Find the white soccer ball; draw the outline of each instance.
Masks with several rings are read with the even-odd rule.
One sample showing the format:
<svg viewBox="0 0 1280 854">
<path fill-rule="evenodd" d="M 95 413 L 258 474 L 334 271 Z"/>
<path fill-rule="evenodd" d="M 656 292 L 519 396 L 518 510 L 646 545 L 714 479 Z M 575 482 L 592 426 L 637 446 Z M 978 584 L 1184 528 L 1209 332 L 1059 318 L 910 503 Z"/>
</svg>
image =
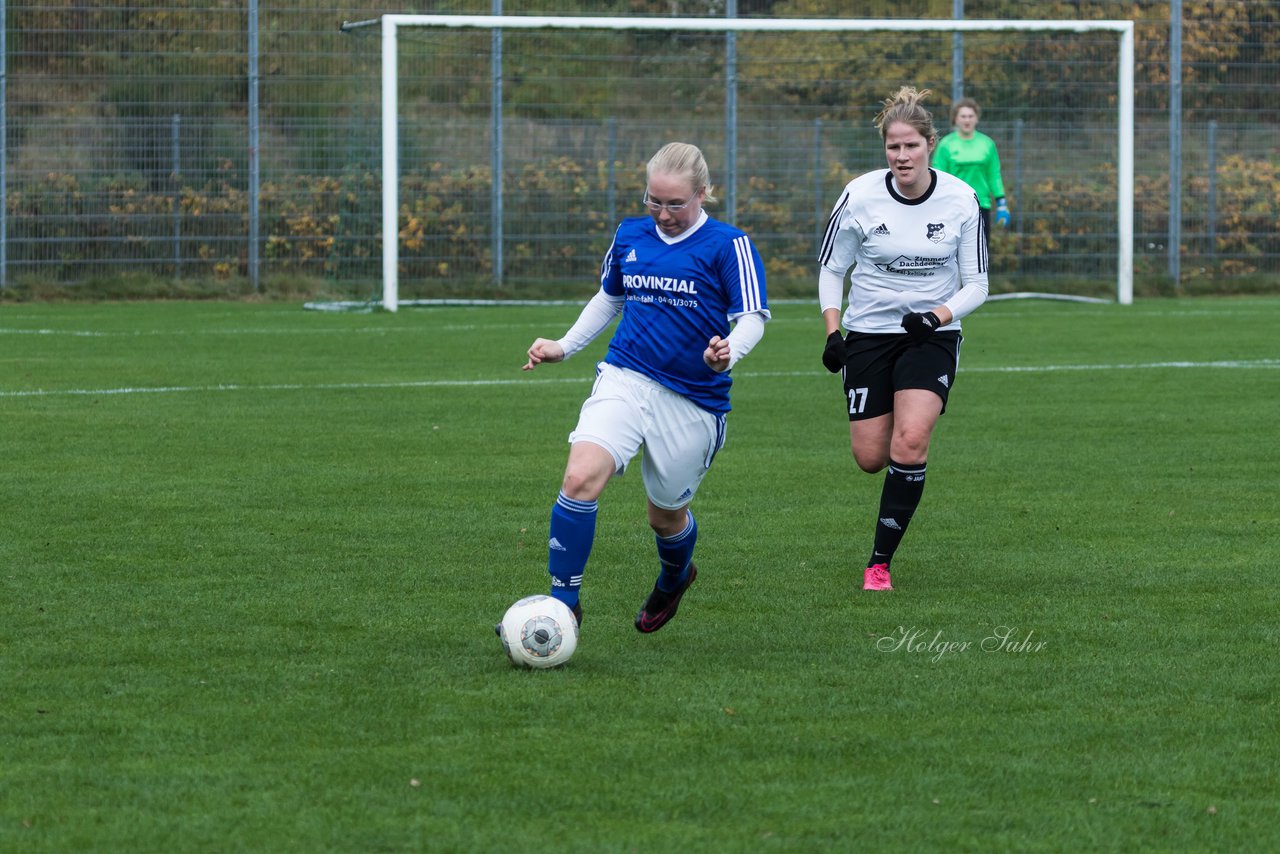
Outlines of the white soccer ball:
<svg viewBox="0 0 1280 854">
<path fill-rule="evenodd" d="M 545 595 L 535 595 L 520 599 L 507 610 L 497 628 L 497 632 L 509 659 L 515 666 L 538 669 L 555 667 L 566 663 L 572 656 L 576 648 L 578 637 L 577 622 L 570 608 L 558 599 Z"/>
</svg>

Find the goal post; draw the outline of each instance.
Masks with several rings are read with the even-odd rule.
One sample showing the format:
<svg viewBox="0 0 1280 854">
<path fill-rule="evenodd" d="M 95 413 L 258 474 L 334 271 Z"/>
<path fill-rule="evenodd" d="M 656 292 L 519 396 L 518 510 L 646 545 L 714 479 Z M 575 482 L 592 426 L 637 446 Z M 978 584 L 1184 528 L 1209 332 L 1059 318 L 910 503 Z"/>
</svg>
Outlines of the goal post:
<svg viewBox="0 0 1280 854">
<path fill-rule="evenodd" d="M 382 307 L 395 312 L 401 304 L 399 283 L 400 243 L 400 184 L 399 49 L 400 31 L 409 28 L 514 30 L 615 31 L 646 31 L 713 34 L 742 33 L 872 33 L 1057 32 L 1072 33 L 1109 32 L 1118 35 L 1116 88 L 1115 92 L 1117 133 L 1116 178 L 1116 302 L 1129 305 L 1133 299 L 1134 189 L 1134 22 L 1129 20 L 1060 20 L 798 19 L 614 17 L 396 14 L 385 14 L 374 20 L 344 23 L 342 29 L 348 32 L 377 25 L 381 35 L 381 138 L 382 184 L 381 228 L 382 242 Z"/>
</svg>

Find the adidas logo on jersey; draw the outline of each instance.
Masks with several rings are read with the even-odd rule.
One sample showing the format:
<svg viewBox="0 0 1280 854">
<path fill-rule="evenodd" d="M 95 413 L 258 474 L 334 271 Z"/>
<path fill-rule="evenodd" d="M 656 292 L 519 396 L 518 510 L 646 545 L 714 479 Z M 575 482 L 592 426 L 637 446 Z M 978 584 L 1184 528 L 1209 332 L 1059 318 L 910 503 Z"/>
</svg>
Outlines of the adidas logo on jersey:
<svg viewBox="0 0 1280 854">
<path fill-rule="evenodd" d="M 871 231 L 871 236 L 889 236 L 890 232 L 885 224 L 883 223 Z"/>
<path fill-rule="evenodd" d="M 549 547 L 551 550 L 564 551 L 568 550 L 559 542 L 557 538 L 552 537 L 549 542 Z"/>
<path fill-rule="evenodd" d="M 624 260 L 624 263 L 637 261 L 636 251 L 632 248 Z"/>
<path fill-rule="evenodd" d="M 944 374 L 938 377 L 938 382 L 945 388 L 949 388 L 949 380 L 948 376 Z"/>
</svg>

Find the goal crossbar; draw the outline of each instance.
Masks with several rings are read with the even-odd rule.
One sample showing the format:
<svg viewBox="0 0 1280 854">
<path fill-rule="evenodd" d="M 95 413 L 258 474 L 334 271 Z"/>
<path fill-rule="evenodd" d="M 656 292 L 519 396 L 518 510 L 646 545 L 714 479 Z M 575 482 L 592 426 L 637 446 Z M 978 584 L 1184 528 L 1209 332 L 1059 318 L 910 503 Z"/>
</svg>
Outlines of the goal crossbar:
<svg viewBox="0 0 1280 854">
<path fill-rule="evenodd" d="M 782 19 L 553 16 L 384 14 L 377 19 L 342 23 L 344 33 L 379 25 L 381 41 L 383 308 L 394 312 L 398 307 L 399 220 L 398 31 L 400 27 L 422 27 L 475 29 L 646 30 L 709 32 L 1075 32 L 1113 32 L 1119 36 L 1117 95 L 1118 146 L 1117 163 L 1118 216 L 1117 301 L 1121 304 L 1133 303 L 1134 170 L 1134 21 L 1128 20 L 898 19 Z"/>
</svg>

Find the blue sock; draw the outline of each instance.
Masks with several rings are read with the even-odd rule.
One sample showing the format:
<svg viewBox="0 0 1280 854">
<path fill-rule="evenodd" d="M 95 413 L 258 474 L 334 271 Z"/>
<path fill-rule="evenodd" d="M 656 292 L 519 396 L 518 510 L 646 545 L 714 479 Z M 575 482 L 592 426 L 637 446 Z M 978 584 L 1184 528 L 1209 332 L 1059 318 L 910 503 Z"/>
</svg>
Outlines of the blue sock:
<svg viewBox="0 0 1280 854">
<path fill-rule="evenodd" d="M 669 538 L 655 536 L 661 569 L 656 585 L 658 589 L 664 592 L 672 592 L 678 589 L 687 578 L 697 537 L 697 526 L 692 513 L 688 512 L 688 522 L 686 528 L 678 534 Z"/>
<path fill-rule="evenodd" d="M 552 508 L 549 535 L 548 571 L 551 577 L 551 595 L 562 601 L 571 608 L 578 604 L 582 575 L 593 544 L 598 505 L 596 501 L 580 501 L 569 498 L 561 492 Z"/>
</svg>

